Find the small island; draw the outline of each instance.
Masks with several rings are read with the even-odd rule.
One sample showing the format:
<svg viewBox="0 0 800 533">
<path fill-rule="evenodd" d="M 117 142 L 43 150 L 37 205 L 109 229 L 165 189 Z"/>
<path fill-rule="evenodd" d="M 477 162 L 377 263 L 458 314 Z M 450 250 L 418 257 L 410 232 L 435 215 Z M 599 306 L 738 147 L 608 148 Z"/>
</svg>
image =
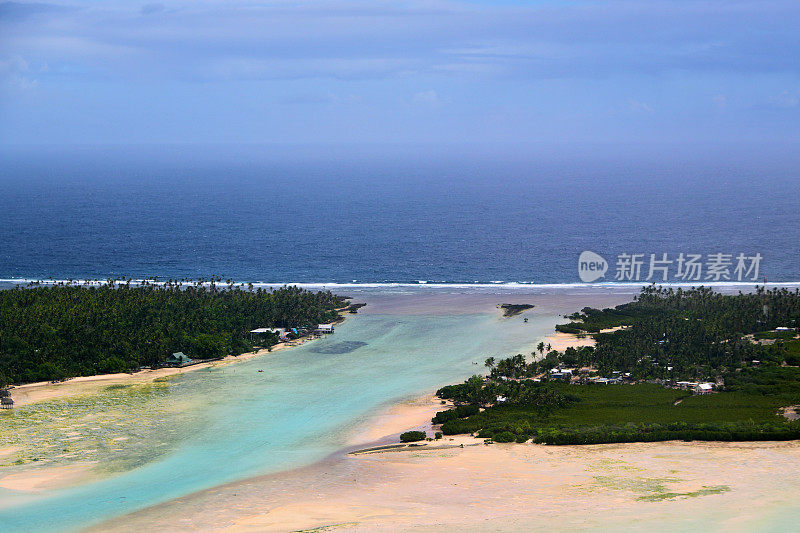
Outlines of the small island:
<svg viewBox="0 0 800 533">
<path fill-rule="evenodd" d="M 536 306 L 529 304 L 508 304 L 506 303 L 498 305 L 498 308 L 502 309 L 504 313 L 503 314 L 504 317 L 512 317 L 520 314 L 527 310 L 534 308 Z"/>
</svg>

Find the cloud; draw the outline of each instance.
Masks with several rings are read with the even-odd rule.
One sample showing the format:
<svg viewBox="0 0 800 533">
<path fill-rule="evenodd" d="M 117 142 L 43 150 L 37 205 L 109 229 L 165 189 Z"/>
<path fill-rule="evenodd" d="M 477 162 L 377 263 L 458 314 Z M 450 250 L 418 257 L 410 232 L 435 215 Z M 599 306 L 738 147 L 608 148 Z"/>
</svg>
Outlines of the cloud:
<svg viewBox="0 0 800 533">
<path fill-rule="evenodd" d="M 439 105 L 441 101 L 437 93 L 433 88 L 429 90 L 415 93 L 412 98 L 412 102 L 416 104 L 420 104 L 428 106 L 435 107 Z"/>
<path fill-rule="evenodd" d="M 10 55 L 12 56 L 0 57 L 0 86 L 7 90 L 26 91 L 34 88 L 38 85 L 38 81 L 30 76 L 31 70 L 27 61 L 22 57 L 18 55 Z"/>
<path fill-rule="evenodd" d="M 797 138 L 797 129 L 785 109 L 800 107 L 800 63 L 796 59 L 800 38 L 793 22 L 800 19 L 800 3 L 795 0 L 702 0 L 644 0 L 513 2 L 458 0 L 177 0 L 52 0 L 58 4 L 0 2 L 0 81 L 5 92 L 0 101 L 1 124 L 17 138 L 66 140 L 171 139 L 340 139 L 344 131 L 354 140 L 457 139 L 477 140 L 578 139 Z M 437 105 L 448 113 L 430 113 Z"/>
<path fill-rule="evenodd" d="M 295 105 L 312 105 L 316 104 L 337 105 L 357 104 L 362 103 L 363 100 L 360 95 L 354 94 L 339 95 L 330 92 L 324 93 L 313 93 L 306 92 L 302 93 L 294 93 L 283 97 L 279 99 L 280 103 Z"/>
<path fill-rule="evenodd" d="M 140 9 L 140 13 L 143 15 L 148 15 L 164 11 L 165 7 L 163 3 L 149 3 L 143 5 Z"/>
<path fill-rule="evenodd" d="M 633 99 L 628 99 L 628 109 L 635 113 L 646 114 L 652 114 L 654 111 L 652 107 L 646 103 L 638 101 Z"/>
<path fill-rule="evenodd" d="M 618 73 L 653 75 L 674 71 L 789 72 L 797 74 L 800 67 L 791 54 L 800 47 L 800 34 L 786 21 L 800 18 L 800 4 L 791 1 L 751 2 L 659 0 L 491 6 L 453 1 L 391 2 L 385 0 L 294 3 L 279 1 L 224 1 L 148 3 L 133 11 L 127 2 L 67 1 L 57 9 L 47 4 L 0 3 L 2 48 L 53 64 L 79 65 L 82 72 L 94 72 L 99 76 L 146 76 L 178 78 L 271 79 L 278 77 L 385 78 L 424 73 L 462 77 L 500 76 L 519 79 L 600 78 Z"/>
<path fill-rule="evenodd" d="M 775 106 L 783 108 L 796 108 L 800 103 L 800 92 L 795 92 L 783 91 L 779 96 L 772 98 L 772 102 Z"/>
</svg>

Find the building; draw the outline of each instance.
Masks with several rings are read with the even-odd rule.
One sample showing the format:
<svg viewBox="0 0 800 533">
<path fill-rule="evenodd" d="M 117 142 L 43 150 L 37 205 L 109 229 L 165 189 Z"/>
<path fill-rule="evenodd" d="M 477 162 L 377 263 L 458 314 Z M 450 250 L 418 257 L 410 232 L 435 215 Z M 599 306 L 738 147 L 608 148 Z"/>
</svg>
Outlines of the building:
<svg viewBox="0 0 800 533">
<path fill-rule="evenodd" d="M 708 394 L 713 392 L 714 384 L 706 382 L 707 383 L 701 383 L 697 384 L 694 388 L 694 392 L 698 394 Z"/>
<path fill-rule="evenodd" d="M 168 366 L 178 367 L 185 366 L 191 363 L 193 361 L 182 352 L 176 352 L 167 357 L 165 363 Z"/>
<path fill-rule="evenodd" d="M 4 397 L 0 398 L 0 409 L 9 409 L 13 407 L 14 402 L 12 398 L 8 397 Z"/>
<path fill-rule="evenodd" d="M 277 335 L 279 339 L 284 340 L 288 337 L 288 331 L 284 328 L 257 328 L 250 331 L 251 337 L 254 341 L 257 336 L 262 336 L 271 333 Z"/>
<path fill-rule="evenodd" d="M 568 369 L 554 368 L 550 370 L 549 377 L 552 379 L 561 379 L 570 380 L 573 376 L 573 369 Z"/>
<path fill-rule="evenodd" d="M 318 334 L 330 334 L 334 333 L 334 324 L 330 323 L 326 324 L 319 324 L 315 330 L 314 332 Z"/>
</svg>

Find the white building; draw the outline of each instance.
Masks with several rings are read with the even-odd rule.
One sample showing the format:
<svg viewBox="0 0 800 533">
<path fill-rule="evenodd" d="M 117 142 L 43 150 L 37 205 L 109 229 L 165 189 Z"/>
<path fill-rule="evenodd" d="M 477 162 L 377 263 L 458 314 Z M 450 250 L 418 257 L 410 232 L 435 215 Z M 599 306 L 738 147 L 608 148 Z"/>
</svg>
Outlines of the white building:
<svg viewBox="0 0 800 533">
<path fill-rule="evenodd" d="M 330 334 L 334 333 L 334 324 L 330 323 L 327 324 L 318 324 L 317 329 L 316 328 L 315 333 L 322 334 Z"/>
<path fill-rule="evenodd" d="M 694 392 L 698 394 L 707 394 L 713 392 L 714 384 L 706 382 L 697 384 L 694 388 Z"/>
</svg>

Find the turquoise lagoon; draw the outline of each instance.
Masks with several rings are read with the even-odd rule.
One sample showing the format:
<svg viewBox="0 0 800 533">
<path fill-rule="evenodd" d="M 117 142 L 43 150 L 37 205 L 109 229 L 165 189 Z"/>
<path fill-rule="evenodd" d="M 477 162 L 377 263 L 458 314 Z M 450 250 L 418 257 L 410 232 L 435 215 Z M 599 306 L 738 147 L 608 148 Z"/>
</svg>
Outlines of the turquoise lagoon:
<svg viewBox="0 0 800 533">
<path fill-rule="evenodd" d="M 444 296 L 419 299 L 412 296 L 373 297 L 376 302 L 338 327 L 334 336 L 231 365 L 185 373 L 173 379 L 147 387 L 111 388 L 96 396 L 31 405 L 0 416 L 3 434 L 28 446 L 26 460 L 38 459 L 50 465 L 95 461 L 95 480 L 79 486 L 30 495 L 7 490 L 0 493 L 0 523 L 5 531 L 21 532 L 78 530 L 130 512 L 231 481 L 308 465 L 346 447 L 356 428 L 379 409 L 482 371 L 485 357 L 533 352 L 533 346 L 551 331 L 558 318 L 554 307 L 537 309 L 523 317 L 502 318 L 493 305 L 505 300 L 498 296 Z"/>
</svg>

